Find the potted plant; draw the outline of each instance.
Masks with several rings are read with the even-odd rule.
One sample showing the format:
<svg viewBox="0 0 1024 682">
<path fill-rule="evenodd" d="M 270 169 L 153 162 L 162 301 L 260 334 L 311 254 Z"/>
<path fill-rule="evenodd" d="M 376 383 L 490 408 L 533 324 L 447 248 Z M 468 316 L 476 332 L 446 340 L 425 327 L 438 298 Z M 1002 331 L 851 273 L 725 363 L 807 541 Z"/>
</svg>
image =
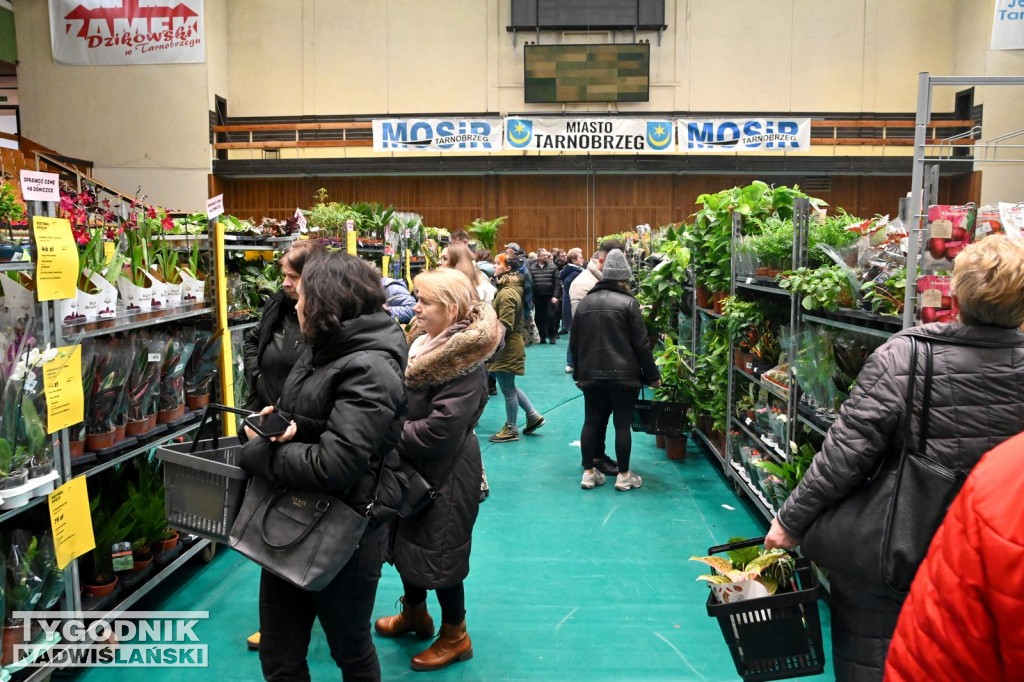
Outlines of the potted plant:
<svg viewBox="0 0 1024 682">
<path fill-rule="evenodd" d="M 132 544 L 136 570 L 140 570 L 154 560 L 154 554 L 167 552 L 177 544 L 178 533 L 168 528 L 166 513 L 165 491 L 162 478 L 157 466 L 148 456 L 136 459 L 134 469 L 137 474 L 138 486 L 130 480 L 126 484 L 126 503 L 130 508 L 129 516 L 133 521 L 133 532 L 135 539 Z"/>
<path fill-rule="evenodd" d="M 122 407 L 129 375 L 134 359 L 133 349 L 126 340 L 117 338 L 95 339 L 91 344 L 93 356 L 91 377 L 89 381 L 89 391 L 86 395 L 86 448 L 90 450 L 104 450 L 113 446 L 116 442 L 115 430 L 118 422 L 119 411 Z"/>
<path fill-rule="evenodd" d="M 478 218 L 474 219 L 466 228 L 469 235 L 479 243 L 480 248 L 488 250 L 496 254 L 496 248 L 497 236 L 500 228 L 507 218 L 507 216 L 502 216 L 489 220 Z"/>
<path fill-rule="evenodd" d="M 157 404 L 160 388 L 160 373 L 163 362 L 163 346 L 162 341 L 144 333 L 132 339 L 135 346 L 132 364 L 126 389 L 127 413 L 127 435 L 135 436 L 150 432 L 157 424 Z"/>
<path fill-rule="evenodd" d="M 696 579 L 706 581 L 719 603 L 727 603 L 769 596 L 775 594 L 779 587 L 788 583 L 792 578 L 796 568 L 795 561 L 789 553 L 780 548 L 769 550 L 756 546 L 729 550 L 726 557 L 718 556 L 692 556 L 689 560 L 704 563 L 713 569 L 714 573 L 701 575 Z M 740 542 L 745 538 L 731 538 L 729 544 Z"/>
<path fill-rule="evenodd" d="M 183 283 L 180 275 L 179 258 L 178 251 L 172 242 L 164 238 L 154 240 L 153 244 L 154 250 L 154 261 L 149 270 L 150 277 L 156 279 L 163 287 L 163 299 L 161 303 L 168 307 L 177 306 L 182 301 Z"/>
<path fill-rule="evenodd" d="M 671 226 L 667 229 L 666 237 L 658 247 L 662 257 L 658 264 L 643 274 L 639 281 L 637 298 L 644 311 L 644 318 L 649 337 L 659 337 L 665 333 L 674 339 L 678 337 L 677 314 L 680 302 L 685 298 L 684 286 L 688 279 L 688 270 L 690 263 L 690 251 L 682 244 L 682 235 L 677 233 Z"/>
<path fill-rule="evenodd" d="M 837 311 L 840 307 L 847 308 L 853 307 L 855 297 L 857 293 L 851 280 L 843 268 L 836 266 L 824 266 L 816 269 L 802 267 L 784 274 L 779 286 L 802 297 L 801 304 L 803 308 L 810 311 L 820 309 L 828 311 Z"/>
<path fill-rule="evenodd" d="M 159 405 L 157 419 L 158 423 L 170 423 L 179 419 L 184 415 L 185 407 L 184 372 L 195 346 L 194 337 L 189 338 L 187 329 L 182 331 L 184 338 L 170 334 L 162 334 L 163 349 L 163 364 L 161 370 Z"/>
<path fill-rule="evenodd" d="M 659 420 L 657 432 L 664 436 L 666 453 L 670 459 L 685 459 L 686 434 L 692 427 L 687 414 L 689 410 L 696 409 L 694 397 L 694 383 L 689 367 L 686 362 L 689 352 L 684 346 L 676 344 L 671 337 L 665 337 L 663 350 L 654 357 L 660 373 L 661 386 L 655 390 L 654 398 L 663 403 L 658 406 Z"/>
<path fill-rule="evenodd" d="M 777 502 L 779 507 L 785 501 L 803 477 L 817 452 L 811 445 L 805 442 L 800 445 L 786 461 L 778 463 L 764 459 L 754 463 L 754 466 L 775 477 L 775 481 L 767 486 L 771 496 Z"/>
<path fill-rule="evenodd" d="M 198 410 L 204 408 L 209 402 L 213 379 L 216 375 L 218 363 L 221 351 L 221 332 L 214 333 L 204 329 L 197 329 L 195 333 L 196 343 L 187 365 L 184 375 L 185 381 L 186 404 L 189 410 Z"/>
<path fill-rule="evenodd" d="M 35 340 L 25 333 L 22 337 L 18 358 L 4 386 L 2 412 L 0 412 L 0 490 L 11 490 L 25 485 L 29 475 L 28 467 L 51 462 L 50 442 L 47 436 L 45 426 L 46 403 L 43 388 L 42 368 L 47 363 L 55 359 L 60 351 L 48 347 L 44 352 L 36 348 L 27 349 Z"/>
<path fill-rule="evenodd" d="M 91 553 L 91 570 L 83 587 L 84 592 L 90 597 L 100 597 L 108 595 L 116 589 L 118 578 L 113 569 L 112 552 L 113 546 L 129 537 L 135 524 L 129 517 L 129 508 L 122 505 L 111 511 L 104 506 L 102 493 L 96 492 L 90 500 L 90 510 L 95 541 L 95 547 Z"/>
<path fill-rule="evenodd" d="M 13 186 L 4 181 L 0 186 L 0 262 L 9 261 L 20 259 L 22 251 L 21 246 L 15 243 L 12 224 L 25 220 L 25 208 L 17 199 Z"/>
</svg>

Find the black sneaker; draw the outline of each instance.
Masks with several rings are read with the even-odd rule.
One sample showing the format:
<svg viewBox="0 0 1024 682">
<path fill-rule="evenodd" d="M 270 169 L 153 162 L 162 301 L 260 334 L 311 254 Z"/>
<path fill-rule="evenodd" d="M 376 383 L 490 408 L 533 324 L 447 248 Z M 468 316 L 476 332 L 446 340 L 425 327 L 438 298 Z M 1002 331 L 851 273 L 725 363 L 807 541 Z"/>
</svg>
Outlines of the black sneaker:
<svg viewBox="0 0 1024 682">
<path fill-rule="evenodd" d="M 607 457 L 603 457 L 594 461 L 594 468 L 607 476 L 616 476 L 619 472 L 617 465 L 614 461 Z"/>
</svg>

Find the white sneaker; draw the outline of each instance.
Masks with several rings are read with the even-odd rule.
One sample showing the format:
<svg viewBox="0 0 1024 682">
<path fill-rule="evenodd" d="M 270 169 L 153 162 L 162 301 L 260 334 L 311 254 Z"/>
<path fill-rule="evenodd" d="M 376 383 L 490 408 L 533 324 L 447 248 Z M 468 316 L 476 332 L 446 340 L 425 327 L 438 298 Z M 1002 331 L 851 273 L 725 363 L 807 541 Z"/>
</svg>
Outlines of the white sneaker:
<svg viewBox="0 0 1024 682">
<path fill-rule="evenodd" d="M 573 372 L 573 367 L 569 365 L 568 364 L 565 368 L 565 373 L 570 374 Z"/>
<path fill-rule="evenodd" d="M 642 478 L 630 470 L 626 474 L 619 473 L 616 477 L 615 489 L 621 491 L 627 491 L 634 488 L 638 488 L 642 486 Z"/>
<path fill-rule="evenodd" d="M 581 483 L 581 488 L 587 490 L 593 489 L 594 487 L 602 485 L 605 483 L 606 479 L 605 475 L 594 468 L 593 473 L 584 473 Z"/>
</svg>

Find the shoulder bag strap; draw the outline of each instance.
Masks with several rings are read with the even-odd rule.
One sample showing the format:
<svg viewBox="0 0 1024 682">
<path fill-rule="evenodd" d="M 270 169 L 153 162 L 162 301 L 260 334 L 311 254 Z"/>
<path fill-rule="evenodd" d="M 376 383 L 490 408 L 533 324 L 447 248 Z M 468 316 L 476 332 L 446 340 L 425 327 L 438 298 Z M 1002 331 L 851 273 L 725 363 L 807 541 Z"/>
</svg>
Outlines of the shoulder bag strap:
<svg viewBox="0 0 1024 682">
<path fill-rule="evenodd" d="M 910 365 L 908 386 L 906 396 L 905 410 L 906 430 L 897 468 L 901 469 L 906 458 L 909 446 L 912 441 L 912 413 L 916 386 L 918 343 L 917 337 L 911 335 Z M 920 441 L 923 445 L 923 434 L 926 429 L 927 409 L 922 414 Z M 926 373 L 925 395 L 927 399 L 928 377 Z"/>
</svg>

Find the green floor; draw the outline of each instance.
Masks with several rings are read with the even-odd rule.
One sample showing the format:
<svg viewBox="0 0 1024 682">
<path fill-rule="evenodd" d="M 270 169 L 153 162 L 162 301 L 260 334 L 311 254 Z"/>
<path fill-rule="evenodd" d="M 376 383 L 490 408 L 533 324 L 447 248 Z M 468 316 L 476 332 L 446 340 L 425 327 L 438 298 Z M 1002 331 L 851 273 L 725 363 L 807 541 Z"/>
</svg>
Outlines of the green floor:
<svg viewBox="0 0 1024 682">
<path fill-rule="evenodd" d="M 565 337 L 556 345 L 534 346 L 528 350 L 527 376 L 519 382 L 548 423 L 535 434 L 512 443 L 490 444 L 485 438 L 503 425 L 504 409 L 500 396 L 492 398 L 478 426 L 492 494 L 482 506 L 474 535 L 472 570 L 466 584 L 467 624 L 476 657 L 437 673 L 414 673 L 407 660 L 426 645 L 418 640 L 375 639 L 384 679 L 410 678 L 438 680 L 730 680 L 738 677 L 716 621 L 705 614 L 706 587 L 694 580 L 703 567 L 686 559 L 732 537 L 762 535 L 767 523 L 741 501 L 699 448 L 690 443 L 686 461 L 669 461 L 648 434 L 634 434 L 632 468 L 643 477 L 643 488 L 626 493 L 615 491 L 611 483 L 591 491 L 580 490 L 579 439 L 584 400 L 565 370 Z M 210 673 L 219 681 L 261 679 L 258 654 L 246 652 L 244 640 L 257 626 L 258 568 L 222 546 L 212 564 L 188 566 L 137 608 L 210 611 L 210 620 L 195 631 L 209 648 Z M 314 680 L 341 679 L 317 625 L 308 659 Z M 395 570 L 385 565 L 373 618 L 391 614 L 402 587 Z M 136 680 L 139 669 L 90 670 L 76 677 L 84 682 Z M 150 681 L 198 678 L 189 671 L 157 668 L 145 671 Z M 821 606 L 828 652 L 828 611 Z M 439 611 L 431 595 L 430 608 L 438 620 Z M 820 679 L 832 679 L 830 667 Z"/>
</svg>

